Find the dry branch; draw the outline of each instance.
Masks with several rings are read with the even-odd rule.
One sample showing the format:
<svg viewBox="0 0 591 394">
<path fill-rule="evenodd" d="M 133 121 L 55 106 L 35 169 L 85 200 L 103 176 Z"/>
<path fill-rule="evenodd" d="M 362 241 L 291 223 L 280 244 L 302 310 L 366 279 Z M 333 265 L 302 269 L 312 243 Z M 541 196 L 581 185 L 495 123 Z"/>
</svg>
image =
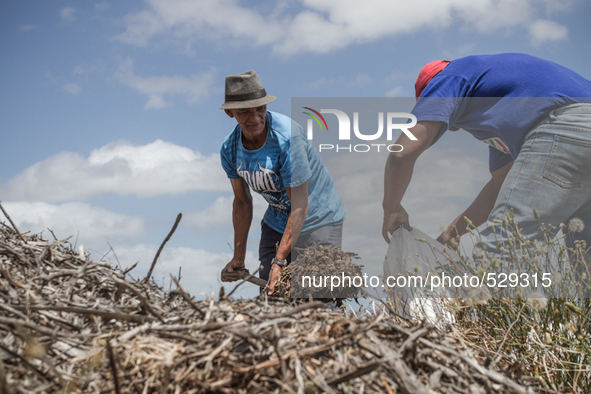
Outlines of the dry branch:
<svg viewBox="0 0 591 394">
<path fill-rule="evenodd" d="M 164 247 L 175 231 L 182 217 L 182 213 L 179 213 L 171 230 L 160 246 L 157 252 L 151 265 L 147 275 L 146 276 L 143 281 L 144 283 L 148 283 L 160 254 Z"/>
</svg>

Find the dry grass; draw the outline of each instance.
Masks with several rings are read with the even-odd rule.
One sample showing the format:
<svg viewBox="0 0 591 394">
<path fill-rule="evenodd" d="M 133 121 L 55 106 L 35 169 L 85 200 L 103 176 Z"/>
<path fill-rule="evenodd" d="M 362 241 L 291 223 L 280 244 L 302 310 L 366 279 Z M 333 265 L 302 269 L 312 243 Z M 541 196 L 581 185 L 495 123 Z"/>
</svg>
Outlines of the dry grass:
<svg viewBox="0 0 591 394">
<path fill-rule="evenodd" d="M 483 252 L 480 234 L 473 226 L 469 228 L 476 249 L 472 255 L 466 256 L 455 245 L 454 250 L 460 255 L 460 261 L 446 262 L 445 267 L 438 267 L 440 272 L 466 272 L 479 276 L 486 272 L 528 273 L 531 281 L 533 273 L 538 273 L 538 286 L 534 287 L 532 280 L 529 285 L 502 288 L 485 286 L 486 294 L 475 295 L 468 289 L 456 289 L 452 302 L 446 306 L 454 315 L 453 334 L 477 352 L 478 357 L 488 365 L 501 365 L 513 361 L 515 367 L 525 374 L 540 379 L 547 388 L 562 392 L 591 393 L 591 306 L 589 298 L 589 248 L 582 242 L 576 242 L 572 248 L 567 247 L 565 241 L 578 227 L 563 225 L 558 229 L 540 223 L 544 236 L 544 242 L 532 242 L 524 238 L 511 212 L 508 216 L 496 222 L 495 233 L 499 242 L 494 256 Z M 549 273 L 546 277 L 553 282 L 548 288 L 541 285 L 541 273 Z"/>
</svg>

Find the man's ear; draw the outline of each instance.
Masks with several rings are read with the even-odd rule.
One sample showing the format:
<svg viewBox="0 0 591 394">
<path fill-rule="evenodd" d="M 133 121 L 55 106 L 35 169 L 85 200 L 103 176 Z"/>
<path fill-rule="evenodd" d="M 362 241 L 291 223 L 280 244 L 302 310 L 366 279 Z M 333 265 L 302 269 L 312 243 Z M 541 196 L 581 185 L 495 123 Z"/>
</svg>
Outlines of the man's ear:
<svg viewBox="0 0 591 394">
<path fill-rule="evenodd" d="M 232 112 L 230 112 L 232 111 L 228 109 L 224 109 L 225 112 L 229 117 L 234 118 L 234 116 Z"/>
</svg>

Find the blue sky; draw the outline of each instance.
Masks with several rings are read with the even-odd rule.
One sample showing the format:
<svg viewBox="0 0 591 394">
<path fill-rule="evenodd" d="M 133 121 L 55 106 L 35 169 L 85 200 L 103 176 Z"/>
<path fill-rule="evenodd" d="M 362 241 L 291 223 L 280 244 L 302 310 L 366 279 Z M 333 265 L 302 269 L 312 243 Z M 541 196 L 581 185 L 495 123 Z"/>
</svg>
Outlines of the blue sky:
<svg viewBox="0 0 591 394">
<path fill-rule="evenodd" d="M 341 0 L 299 1 L 173 0 L 82 2 L 56 0 L 49 2 L 5 0 L 0 2 L 0 71 L 1 129 L 0 158 L 0 200 L 22 231 L 41 232 L 51 228 L 60 239 L 71 236 L 97 259 L 113 249 L 105 258 L 127 267 L 140 260 L 134 275 L 142 277 L 179 211 L 184 215 L 181 225 L 163 252 L 155 276 L 159 282 L 182 267 L 184 285 L 195 294 L 219 289 L 218 273 L 231 255 L 231 190 L 219 163 L 219 146 L 235 124 L 221 110 L 225 75 L 256 69 L 269 93 L 279 97 L 268 109 L 290 114 L 292 97 L 413 97 L 416 74 L 425 63 L 435 59 L 504 52 L 522 52 L 555 61 L 591 79 L 590 2 L 582 0 L 497 0 L 345 1 Z M 435 238 L 441 223 L 449 223 L 474 196 L 486 181 L 486 149 L 466 135 L 448 133 L 419 165 L 405 205 L 416 225 Z M 350 183 L 342 181 L 353 174 L 344 170 L 338 158 L 325 157 L 348 208 L 344 248 L 368 258 L 385 255 L 386 247 L 379 234 L 381 221 L 375 205 L 359 204 Z M 363 156 L 354 173 L 379 202 L 383 174 L 373 169 L 383 166 L 384 156 Z M 255 218 L 249 241 L 248 268 L 255 268 L 259 221 Z M 359 228 L 363 221 L 365 243 L 350 229 Z M 258 198 L 255 211 L 260 219 L 265 204 Z M 256 294 L 252 286 L 241 293 L 246 296 Z M 458 176 L 466 181 L 449 186 Z"/>
</svg>

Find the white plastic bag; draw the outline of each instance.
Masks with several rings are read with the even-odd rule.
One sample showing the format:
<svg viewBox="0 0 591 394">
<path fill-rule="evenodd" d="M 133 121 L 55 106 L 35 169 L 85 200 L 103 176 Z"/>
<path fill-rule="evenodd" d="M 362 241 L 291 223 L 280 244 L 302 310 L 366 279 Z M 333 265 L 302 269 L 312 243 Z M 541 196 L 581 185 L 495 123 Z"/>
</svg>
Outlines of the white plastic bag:
<svg viewBox="0 0 591 394">
<path fill-rule="evenodd" d="M 444 250 L 444 246 L 437 241 L 415 228 L 409 231 L 401 227 L 392 234 L 386 258 L 383 264 L 385 289 L 400 315 L 407 318 L 422 320 L 427 319 L 431 324 L 452 323 L 454 320 L 446 305 L 451 301 L 450 294 L 445 288 L 439 287 L 431 289 L 431 276 L 440 274 L 449 264 L 460 259 L 453 250 L 448 248 Z"/>
</svg>

